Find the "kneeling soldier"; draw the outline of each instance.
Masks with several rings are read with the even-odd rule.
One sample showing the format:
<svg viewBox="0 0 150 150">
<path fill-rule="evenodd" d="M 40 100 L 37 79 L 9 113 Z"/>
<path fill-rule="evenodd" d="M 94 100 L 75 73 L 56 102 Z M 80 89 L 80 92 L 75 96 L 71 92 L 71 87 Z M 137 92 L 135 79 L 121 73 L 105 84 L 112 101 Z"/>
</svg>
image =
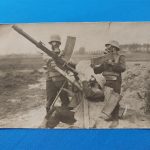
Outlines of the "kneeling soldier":
<svg viewBox="0 0 150 150">
<path fill-rule="evenodd" d="M 80 79 L 82 82 L 83 91 L 86 99 L 90 101 L 94 101 L 96 102 L 100 101 L 104 101 L 104 86 L 106 82 L 105 78 L 101 75 L 92 75 L 89 81 L 85 79 L 85 74 L 82 78 L 80 75 Z"/>
</svg>

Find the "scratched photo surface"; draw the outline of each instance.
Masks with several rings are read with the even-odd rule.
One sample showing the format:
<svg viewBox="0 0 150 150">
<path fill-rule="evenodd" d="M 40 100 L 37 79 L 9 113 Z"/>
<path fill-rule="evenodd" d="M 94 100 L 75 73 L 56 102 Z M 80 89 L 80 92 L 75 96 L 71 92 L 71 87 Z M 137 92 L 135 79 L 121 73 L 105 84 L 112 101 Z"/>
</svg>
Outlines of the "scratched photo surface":
<svg viewBox="0 0 150 150">
<path fill-rule="evenodd" d="M 69 129 L 84 128 L 88 129 L 93 128 L 150 128 L 150 22 L 98 22 L 96 23 L 48 23 L 26 24 L 1 24 L 0 27 L 0 128 L 36 128 Z"/>
</svg>

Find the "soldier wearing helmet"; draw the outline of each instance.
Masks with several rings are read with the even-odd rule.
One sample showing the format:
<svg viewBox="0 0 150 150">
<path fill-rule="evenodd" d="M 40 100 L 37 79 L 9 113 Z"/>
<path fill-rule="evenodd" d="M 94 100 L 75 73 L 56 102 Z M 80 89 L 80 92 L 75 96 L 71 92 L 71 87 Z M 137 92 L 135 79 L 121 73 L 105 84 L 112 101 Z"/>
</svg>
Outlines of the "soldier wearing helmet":
<svg viewBox="0 0 150 150">
<path fill-rule="evenodd" d="M 45 58 L 46 64 L 46 88 L 47 100 L 46 111 L 48 112 L 50 108 L 50 107 L 54 100 L 58 92 L 66 80 L 60 73 L 55 70 L 55 67 L 56 65 L 53 59 L 48 56 Z M 63 57 L 62 52 L 60 49 L 61 41 L 61 39 L 59 35 L 52 35 L 50 39 L 49 43 L 51 46 L 53 52 L 54 52 L 61 57 Z M 61 100 L 61 106 L 63 107 L 67 107 L 69 103 L 69 99 L 67 93 L 65 91 L 61 91 L 61 92 L 59 96 Z M 64 88 L 67 87 L 67 81 L 64 87 Z"/>
<path fill-rule="evenodd" d="M 99 65 L 97 65 L 93 67 L 95 74 L 99 74 L 102 73 L 106 80 L 106 82 L 105 86 L 111 87 L 116 93 L 120 94 L 121 90 L 121 86 L 122 80 L 121 73 L 125 71 L 126 69 L 125 60 L 125 56 L 119 54 L 120 48 L 120 47 L 118 42 L 113 40 L 114 41 L 109 41 L 109 42 L 105 44 L 106 49 L 106 53 L 107 55 L 111 55 L 108 60 Z M 116 127 L 118 125 L 119 121 L 119 102 L 114 109 L 109 120 L 111 120 L 113 121 L 110 127 Z"/>
<path fill-rule="evenodd" d="M 59 55 L 60 53 L 60 49 L 59 48 L 61 44 L 61 39 L 59 35 L 52 35 L 50 38 L 49 44 L 52 46 L 52 50 Z"/>
<path fill-rule="evenodd" d="M 81 78 L 80 76 L 80 80 L 81 80 L 83 85 L 83 89 L 85 96 L 87 99 L 88 100 L 97 102 L 100 101 L 104 101 L 104 90 L 103 92 L 105 82 L 106 82 L 105 78 L 101 75 L 92 75 L 89 81 L 86 81 L 84 76 L 84 78 Z"/>
</svg>

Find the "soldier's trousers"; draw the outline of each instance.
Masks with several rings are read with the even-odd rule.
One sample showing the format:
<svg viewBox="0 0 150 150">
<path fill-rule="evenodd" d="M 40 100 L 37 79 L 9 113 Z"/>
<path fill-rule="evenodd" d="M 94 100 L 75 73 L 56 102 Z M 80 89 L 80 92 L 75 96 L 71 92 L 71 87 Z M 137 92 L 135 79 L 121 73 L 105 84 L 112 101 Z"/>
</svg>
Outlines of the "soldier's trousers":
<svg viewBox="0 0 150 150">
<path fill-rule="evenodd" d="M 50 108 L 50 107 L 55 99 L 56 96 L 63 84 L 64 84 L 65 80 L 59 81 L 55 81 L 55 82 L 51 80 L 47 80 L 46 83 L 46 88 L 47 100 L 46 111 L 48 112 Z M 61 91 L 60 95 L 59 96 L 61 100 L 62 104 L 62 106 L 68 106 L 69 102 L 69 98 L 67 93 L 65 91 Z M 67 88 L 67 82 L 64 87 L 65 88 Z"/>
<path fill-rule="evenodd" d="M 109 80 L 111 81 L 106 81 L 105 87 L 106 86 L 113 88 L 114 92 L 115 92 L 119 94 L 120 94 L 121 90 L 121 80 L 117 80 L 113 81 Z M 111 115 L 113 120 L 118 120 L 119 118 L 119 109 L 120 107 L 119 103 L 118 103 L 113 111 Z"/>
</svg>

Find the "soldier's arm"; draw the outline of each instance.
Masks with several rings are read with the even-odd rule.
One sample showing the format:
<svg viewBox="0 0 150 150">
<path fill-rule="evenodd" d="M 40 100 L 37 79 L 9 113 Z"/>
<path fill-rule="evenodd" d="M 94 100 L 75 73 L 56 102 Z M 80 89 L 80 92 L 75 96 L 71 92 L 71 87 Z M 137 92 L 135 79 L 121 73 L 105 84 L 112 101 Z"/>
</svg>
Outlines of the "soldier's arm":
<svg viewBox="0 0 150 150">
<path fill-rule="evenodd" d="M 70 61 L 69 60 L 68 65 L 69 65 L 73 68 L 76 69 L 76 64 L 74 62 Z"/>
<path fill-rule="evenodd" d="M 69 61 L 68 64 L 69 65 L 73 68 L 75 69 L 76 68 L 76 64 L 72 61 Z M 60 56 L 63 60 L 64 58 L 64 50 L 62 50 L 59 55 L 59 58 Z"/>
<path fill-rule="evenodd" d="M 113 71 L 120 72 L 120 73 L 125 71 L 126 70 L 126 66 L 125 57 L 124 55 L 121 55 L 119 59 L 119 62 L 118 63 L 114 63 L 112 67 Z"/>
<path fill-rule="evenodd" d="M 96 66 L 95 65 L 93 69 L 95 74 L 99 74 L 103 72 L 104 70 L 104 64 L 99 64 L 101 65 Z"/>
<path fill-rule="evenodd" d="M 43 67 L 46 71 L 48 64 L 49 63 L 53 60 L 50 56 L 49 56 L 46 54 L 42 54 L 43 62 L 44 60 L 45 64 Z"/>
<path fill-rule="evenodd" d="M 46 63 L 50 60 L 52 60 L 52 58 L 46 54 L 42 54 L 42 57 L 45 63 Z"/>
</svg>

